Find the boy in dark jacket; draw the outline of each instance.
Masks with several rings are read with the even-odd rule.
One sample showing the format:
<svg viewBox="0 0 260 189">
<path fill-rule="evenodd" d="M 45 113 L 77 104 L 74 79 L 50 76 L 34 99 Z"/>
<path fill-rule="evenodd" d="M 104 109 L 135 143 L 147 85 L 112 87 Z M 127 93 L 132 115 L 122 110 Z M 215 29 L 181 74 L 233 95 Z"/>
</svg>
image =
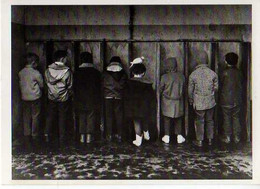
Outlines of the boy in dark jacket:
<svg viewBox="0 0 260 189">
<path fill-rule="evenodd" d="M 230 143 L 231 138 L 230 140 L 231 135 L 233 135 L 233 141 L 237 144 L 240 140 L 240 135 L 241 127 L 239 119 L 240 109 L 242 86 L 241 82 L 242 80 L 242 76 L 239 70 L 237 69 L 238 55 L 232 52 L 231 53 L 227 53 L 225 56 L 226 67 L 221 78 L 221 83 L 222 85 L 220 97 L 220 102 L 223 114 L 223 123 L 224 135 L 222 139 L 222 141 L 226 143 Z"/>
<path fill-rule="evenodd" d="M 116 124 L 117 129 L 117 133 L 116 138 L 118 142 L 121 142 L 122 127 L 123 121 L 123 92 L 126 84 L 127 78 L 127 76 L 122 66 L 120 57 L 116 56 L 115 56 L 111 58 L 110 62 L 105 71 L 103 77 L 104 99 L 105 97 L 106 130 L 106 137 L 108 141 L 112 141 L 112 135 L 113 125 Z"/>
<path fill-rule="evenodd" d="M 139 147 L 142 143 L 144 137 L 145 140 L 150 140 L 150 136 L 148 128 L 148 124 L 147 120 L 149 116 L 151 110 L 150 107 L 151 101 L 150 101 L 152 93 L 153 93 L 152 85 L 153 84 L 148 81 L 145 80 L 146 68 L 144 64 L 144 57 L 139 57 L 134 59 L 131 63 L 130 70 L 130 79 L 128 82 L 128 89 L 127 93 L 129 96 L 129 105 L 127 106 L 130 111 L 129 111 L 133 121 L 136 138 L 133 142 L 134 145 Z"/>
<path fill-rule="evenodd" d="M 92 135 L 95 127 L 96 113 L 99 103 L 100 105 L 100 100 L 101 76 L 100 72 L 94 67 L 92 54 L 88 52 L 82 52 L 80 56 L 81 63 L 77 72 L 75 75 L 75 99 L 76 109 L 79 115 L 79 121 L 80 143 L 84 143 L 86 139 L 86 143 L 90 143 L 92 140 Z"/>
<path fill-rule="evenodd" d="M 47 121 L 45 131 L 45 137 L 46 141 L 49 141 L 49 135 L 51 134 L 51 130 L 53 123 L 53 121 L 57 118 L 56 115 L 57 113 L 59 122 L 58 124 L 59 128 L 59 135 L 61 143 L 65 142 L 66 128 L 68 113 L 70 105 L 70 100 L 72 93 L 72 86 L 73 82 L 72 73 L 69 67 L 66 66 L 67 60 L 67 52 L 65 51 L 59 50 L 54 53 L 55 62 L 48 66 L 48 68 L 45 73 L 45 79 L 47 84 L 48 90 L 48 110 Z"/>
</svg>

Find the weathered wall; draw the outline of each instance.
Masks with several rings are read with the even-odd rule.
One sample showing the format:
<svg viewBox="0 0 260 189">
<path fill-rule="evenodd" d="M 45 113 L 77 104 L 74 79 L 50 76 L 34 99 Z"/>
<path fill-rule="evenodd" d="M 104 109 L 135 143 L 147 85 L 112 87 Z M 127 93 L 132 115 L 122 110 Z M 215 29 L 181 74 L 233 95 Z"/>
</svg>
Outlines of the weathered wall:
<svg viewBox="0 0 260 189">
<path fill-rule="evenodd" d="M 24 12 L 25 14 L 24 10 L 25 10 L 24 6 L 12 6 L 11 15 L 11 19 L 12 23 L 23 24 L 25 24 L 25 16 Z"/>
<path fill-rule="evenodd" d="M 134 11 L 133 22 L 134 26 L 133 35 L 134 39 L 162 39 L 166 40 L 173 39 L 234 39 L 247 41 L 251 41 L 251 6 L 233 6 L 227 5 L 223 6 L 213 5 L 211 6 L 134 6 Z M 40 39 L 44 40 L 53 39 L 66 39 L 70 40 L 77 39 L 128 39 L 130 36 L 129 30 L 130 12 L 129 6 L 27 6 L 25 10 L 26 38 L 30 40 Z"/>
<path fill-rule="evenodd" d="M 21 69 L 24 63 L 25 41 L 25 26 L 23 25 L 24 21 L 24 7 L 20 6 L 15 6 L 17 7 L 12 7 L 12 25 L 11 23 L 12 31 L 11 35 L 12 39 L 11 41 L 12 43 L 12 59 L 11 57 L 12 65 L 12 118 L 12 123 L 13 133 L 12 131 L 13 136 L 21 135 L 22 134 L 21 119 L 21 104 L 20 95 L 19 84 L 18 73 Z"/>
</svg>

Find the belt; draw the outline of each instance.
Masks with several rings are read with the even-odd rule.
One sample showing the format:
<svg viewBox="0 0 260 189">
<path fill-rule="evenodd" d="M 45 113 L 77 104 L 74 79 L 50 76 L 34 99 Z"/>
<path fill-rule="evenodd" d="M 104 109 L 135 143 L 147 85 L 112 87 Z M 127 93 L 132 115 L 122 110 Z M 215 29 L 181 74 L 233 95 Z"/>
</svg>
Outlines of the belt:
<svg viewBox="0 0 260 189">
<path fill-rule="evenodd" d="M 121 98 L 115 97 L 105 97 L 105 99 L 114 99 L 121 100 Z"/>
</svg>

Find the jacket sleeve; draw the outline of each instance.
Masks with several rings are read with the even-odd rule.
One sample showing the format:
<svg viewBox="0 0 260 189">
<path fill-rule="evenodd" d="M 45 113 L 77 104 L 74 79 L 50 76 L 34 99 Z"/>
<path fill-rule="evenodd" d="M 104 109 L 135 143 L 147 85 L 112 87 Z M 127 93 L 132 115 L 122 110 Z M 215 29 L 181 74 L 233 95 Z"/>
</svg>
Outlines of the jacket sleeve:
<svg viewBox="0 0 260 189">
<path fill-rule="evenodd" d="M 125 73 L 123 73 L 123 75 L 121 79 L 120 80 L 120 85 L 123 87 L 121 88 L 126 88 L 127 82 L 127 74 Z"/>
<path fill-rule="evenodd" d="M 165 88 L 165 81 L 164 77 L 161 77 L 161 79 L 159 87 L 160 93 L 164 93 L 163 92 Z"/>
<path fill-rule="evenodd" d="M 193 102 L 193 94 L 195 86 L 195 81 L 194 83 L 193 75 L 191 75 L 189 76 L 188 87 L 188 95 L 190 103 Z"/>
<path fill-rule="evenodd" d="M 41 74 L 39 74 L 41 73 L 37 71 L 36 78 L 37 83 L 39 84 L 40 88 L 43 88 L 43 79 Z"/>
<path fill-rule="evenodd" d="M 218 76 L 216 73 L 215 76 L 213 79 L 213 85 L 215 93 L 217 90 L 218 92 L 219 85 L 218 80 Z"/>
<path fill-rule="evenodd" d="M 67 88 L 70 92 L 72 92 L 73 82 L 73 76 L 71 71 L 69 69 L 68 71 L 65 76 L 66 77 L 64 77 L 66 82 Z"/>
</svg>

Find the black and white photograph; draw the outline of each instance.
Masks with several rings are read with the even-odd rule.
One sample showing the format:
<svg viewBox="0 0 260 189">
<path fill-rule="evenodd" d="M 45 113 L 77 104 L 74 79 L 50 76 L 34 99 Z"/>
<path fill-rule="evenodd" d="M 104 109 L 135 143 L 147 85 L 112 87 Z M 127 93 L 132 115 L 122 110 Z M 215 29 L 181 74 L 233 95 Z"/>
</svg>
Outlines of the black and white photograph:
<svg viewBox="0 0 260 189">
<path fill-rule="evenodd" d="M 73 5 L 53 4 L 46 5 L 20 4 L 11 6 L 10 18 L 11 36 L 10 62 L 11 76 L 11 120 L 8 126 L 11 130 L 11 181 L 40 180 L 44 181 L 59 180 L 89 181 L 94 180 L 207 180 L 253 180 L 253 167 L 252 81 L 252 4 L 129 4 Z"/>
</svg>

